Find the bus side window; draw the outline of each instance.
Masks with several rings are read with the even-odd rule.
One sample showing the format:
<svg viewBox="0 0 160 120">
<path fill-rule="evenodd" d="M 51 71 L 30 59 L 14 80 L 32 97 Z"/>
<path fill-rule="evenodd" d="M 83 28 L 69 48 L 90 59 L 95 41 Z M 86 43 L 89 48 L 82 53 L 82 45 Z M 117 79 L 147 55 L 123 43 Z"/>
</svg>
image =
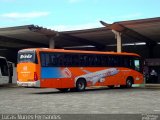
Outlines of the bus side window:
<svg viewBox="0 0 160 120">
<path fill-rule="evenodd" d="M 117 62 L 118 67 L 124 67 L 124 63 L 123 56 L 117 56 L 117 60 L 118 64 Z"/>
<path fill-rule="evenodd" d="M 45 56 L 46 58 L 45 53 L 41 53 L 40 58 L 41 56 L 41 66 L 44 67 L 46 66 L 46 63 Z"/>
<path fill-rule="evenodd" d="M 76 67 L 79 66 L 79 55 L 73 54 L 72 55 L 72 66 L 75 66 L 73 67 L 77 66 Z"/>
<path fill-rule="evenodd" d="M 133 61 L 132 58 L 128 57 L 125 57 L 124 60 L 124 66 L 130 68 L 134 69 Z"/>
<path fill-rule="evenodd" d="M 55 53 L 48 53 L 49 57 L 49 59 L 48 66 L 51 67 L 55 67 L 59 66 L 59 54 Z"/>
<path fill-rule="evenodd" d="M 58 60 L 58 66 L 64 66 L 64 61 L 63 63 L 64 55 L 59 53 Z"/>
<path fill-rule="evenodd" d="M 9 75 L 8 71 L 8 67 L 7 63 L 4 59 L 0 59 L 0 67 L 2 76 L 8 76 Z"/>
<path fill-rule="evenodd" d="M 115 61 L 114 56 L 110 55 L 109 57 L 108 55 L 108 66 L 112 66 L 115 67 Z"/>
<path fill-rule="evenodd" d="M 67 67 L 71 66 L 72 64 L 72 56 L 71 55 L 67 53 L 68 54 L 64 54 L 64 58 L 65 58 L 63 62 L 64 62 L 64 66 Z"/>
<path fill-rule="evenodd" d="M 79 58 L 80 64 L 79 62 L 80 66 L 84 67 L 84 60 L 83 55 L 80 55 Z"/>
<path fill-rule="evenodd" d="M 94 66 L 97 66 L 98 64 L 98 58 L 99 60 L 98 56 L 95 55 L 94 58 Z"/>
</svg>

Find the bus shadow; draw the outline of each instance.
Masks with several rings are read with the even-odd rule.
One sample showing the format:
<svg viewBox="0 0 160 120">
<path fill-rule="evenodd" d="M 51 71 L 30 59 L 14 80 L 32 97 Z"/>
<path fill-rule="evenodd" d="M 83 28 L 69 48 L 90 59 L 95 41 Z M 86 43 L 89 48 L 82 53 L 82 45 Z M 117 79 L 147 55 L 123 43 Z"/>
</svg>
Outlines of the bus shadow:
<svg viewBox="0 0 160 120">
<path fill-rule="evenodd" d="M 0 89 L 10 88 L 15 87 L 9 84 L 3 84 L 5 85 L 0 85 Z"/>
<path fill-rule="evenodd" d="M 0 89 L 3 89 L 7 86 L 4 85 L 0 85 Z"/>
<path fill-rule="evenodd" d="M 98 88 L 86 89 L 85 91 L 79 92 L 75 91 L 63 92 L 56 90 L 58 91 L 51 91 L 47 92 L 49 91 L 45 92 L 35 92 L 30 94 L 42 94 L 40 95 L 47 94 L 82 94 L 89 93 L 102 92 L 109 91 L 122 90 L 127 90 L 127 88 L 122 88 L 116 87 L 118 88 L 112 88 L 112 89 L 107 87 L 105 88 Z M 129 88 L 132 89 L 136 89 L 134 88 Z"/>
</svg>

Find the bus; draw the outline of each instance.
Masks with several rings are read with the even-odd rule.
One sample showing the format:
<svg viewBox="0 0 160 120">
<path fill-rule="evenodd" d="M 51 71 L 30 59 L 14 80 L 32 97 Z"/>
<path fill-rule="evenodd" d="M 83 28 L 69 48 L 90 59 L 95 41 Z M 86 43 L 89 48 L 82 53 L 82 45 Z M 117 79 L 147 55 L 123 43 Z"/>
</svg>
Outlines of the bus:
<svg viewBox="0 0 160 120">
<path fill-rule="evenodd" d="M 119 86 L 124 87 L 131 88 L 133 84 L 143 84 L 143 63 L 142 59 L 138 54 L 122 52 L 123 53 L 111 52 L 85 51 L 75 50 L 54 49 L 44 48 L 29 48 L 27 49 L 23 49 L 18 51 L 17 73 L 18 79 L 17 83 L 19 86 L 49 88 L 55 88 L 59 90 L 64 92 L 73 90 L 80 91 L 85 91 L 86 87 L 95 86 L 107 86 L 111 88 L 115 86 Z"/>
<path fill-rule="evenodd" d="M 8 63 L 5 57 L 0 56 L 0 85 L 7 84 L 9 83 L 9 79 L 10 75 L 9 70 Z"/>
</svg>

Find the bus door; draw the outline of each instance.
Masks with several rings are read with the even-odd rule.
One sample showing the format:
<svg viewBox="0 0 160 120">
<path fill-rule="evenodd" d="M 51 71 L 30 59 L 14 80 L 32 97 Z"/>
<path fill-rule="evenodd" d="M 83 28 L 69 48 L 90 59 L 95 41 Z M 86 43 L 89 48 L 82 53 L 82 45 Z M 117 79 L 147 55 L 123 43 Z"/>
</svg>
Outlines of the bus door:
<svg viewBox="0 0 160 120">
<path fill-rule="evenodd" d="M 138 58 L 135 58 L 133 61 L 133 66 L 135 71 L 137 71 L 134 76 L 135 78 L 134 77 L 135 81 L 135 84 L 139 84 L 142 83 L 143 79 L 143 76 L 142 71 L 143 73 L 142 67 L 142 63 L 141 62 L 143 61 Z"/>
</svg>

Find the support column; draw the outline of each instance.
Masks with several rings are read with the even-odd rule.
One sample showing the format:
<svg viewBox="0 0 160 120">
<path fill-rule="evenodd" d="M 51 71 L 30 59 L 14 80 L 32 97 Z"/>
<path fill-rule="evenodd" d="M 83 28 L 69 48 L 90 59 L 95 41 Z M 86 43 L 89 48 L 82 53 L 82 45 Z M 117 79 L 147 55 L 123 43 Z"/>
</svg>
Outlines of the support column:
<svg viewBox="0 0 160 120">
<path fill-rule="evenodd" d="M 55 42 L 54 37 L 50 37 L 49 40 L 49 48 L 50 48 L 54 49 L 55 47 Z"/>
<path fill-rule="evenodd" d="M 111 31 L 115 34 L 115 37 L 117 41 L 117 52 L 122 52 L 122 44 L 121 37 L 121 33 L 114 30 Z"/>
</svg>

